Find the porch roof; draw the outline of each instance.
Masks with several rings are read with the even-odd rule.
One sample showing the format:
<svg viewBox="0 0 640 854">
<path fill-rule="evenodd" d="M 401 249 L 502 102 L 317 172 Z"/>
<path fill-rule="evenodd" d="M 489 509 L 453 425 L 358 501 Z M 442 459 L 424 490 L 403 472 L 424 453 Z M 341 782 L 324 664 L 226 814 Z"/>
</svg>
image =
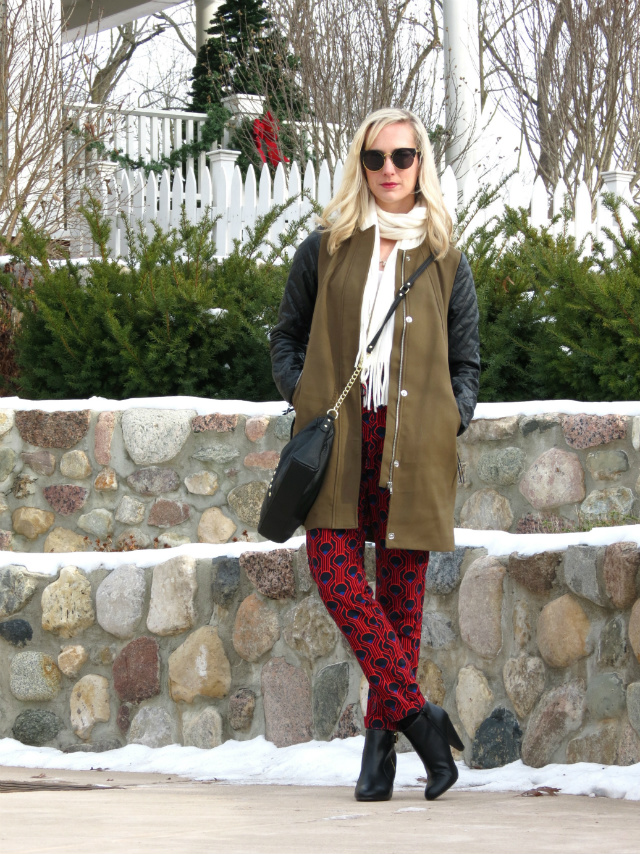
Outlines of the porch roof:
<svg viewBox="0 0 640 854">
<path fill-rule="evenodd" d="M 177 0 L 62 0 L 63 14 L 67 21 L 66 41 L 71 41 L 86 33 L 95 33 L 98 29 L 105 30 L 163 10 L 176 4 Z"/>
</svg>

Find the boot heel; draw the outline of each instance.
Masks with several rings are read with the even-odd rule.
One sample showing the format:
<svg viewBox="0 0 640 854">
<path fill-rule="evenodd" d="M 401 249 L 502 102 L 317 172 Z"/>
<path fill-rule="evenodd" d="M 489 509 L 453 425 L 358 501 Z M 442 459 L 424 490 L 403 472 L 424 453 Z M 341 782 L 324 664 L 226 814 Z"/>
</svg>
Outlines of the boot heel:
<svg viewBox="0 0 640 854">
<path fill-rule="evenodd" d="M 441 707 L 428 702 L 424 705 L 427 712 L 427 717 L 440 733 L 450 746 L 454 747 L 460 751 L 464 750 L 464 745 L 454 727 L 446 711 Z"/>
</svg>

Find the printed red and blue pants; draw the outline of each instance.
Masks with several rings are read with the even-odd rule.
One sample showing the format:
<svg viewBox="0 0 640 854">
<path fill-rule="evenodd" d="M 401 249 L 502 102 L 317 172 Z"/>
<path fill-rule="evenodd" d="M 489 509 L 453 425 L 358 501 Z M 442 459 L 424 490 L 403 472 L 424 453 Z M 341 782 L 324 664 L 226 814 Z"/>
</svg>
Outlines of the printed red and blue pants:
<svg viewBox="0 0 640 854">
<path fill-rule="evenodd" d="M 369 690 L 365 728 L 395 730 L 400 719 L 421 709 L 425 701 L 416 680 L 421 636 L 425 577 L 429 556 L 429 552 L 384 547 L 390 491 L 379 487 L 381 462 L 386 422 L 386 406 L 375 411 L 363 410 L 362 425 L 362 464 L 358 511 L 358 529 L 309 529 L 306 538 L 310 570 L 324 604 L 352 649 L 369 683 Z M 365 537 L 369 533 L 376 546 L 376 596 L 367 582 L 364 566 Z"/>
</svg>

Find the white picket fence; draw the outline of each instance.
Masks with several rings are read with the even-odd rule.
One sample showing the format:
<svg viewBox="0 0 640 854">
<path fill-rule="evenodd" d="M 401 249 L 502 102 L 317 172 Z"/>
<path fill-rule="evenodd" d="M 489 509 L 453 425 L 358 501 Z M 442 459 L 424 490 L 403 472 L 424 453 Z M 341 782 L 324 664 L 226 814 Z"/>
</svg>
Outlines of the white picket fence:
<svg viewBox="0 0 640 854">
<path fill-rule="evenodd" d="M 207 209 L 215 219 L 214 236 L 218 255 L 225 256 L 231 251 L 235 240 L 245 241 L 257 218 L 278 204 L 293 200 L 286 213 L 277 220 L 270 231 L 269 239 L 274 241 L 290 222 L 308 213 L 313 199 L 323 208 L 342 181 L 343 164 L 339 160 L 332 173 L 327 162 L 322 161 L 317 175 L 312 163 L 308 162 L 303 174 L 297 162 L 278 166 L 273 179 L 266 164 L 258 176 L 250 166 L 244 180 L 236 163 L 237 152 L 221 149 L 189 158 L 171 174 L 167 169 L 160 176 L 152 172 L 146 178 L 144 171 L 119 169 L 112 163 L 98 163 L 102 179 L 103 202 L 112 222 L 111 252 L 114 257 L 127 255 L 125 219 L 134 226 L 140 220 L 150 232 L 154 221 L 163 229 L 178 225 L 183 205 L 190 222 L 199 222 Z M 136 160 L 157 160 L 187 142 L 199 139 L 205 115 L 172 111 L 135 110 L 108 114 L 107 144 Z M 590 252 L 594 238 L 611 248 L 605 230 L 614 226 L 612 216 L 603 203 L 603 192 L 613 193 L 632 204 L 630 185 L 633 173 L 613 169 L 603 174 L 603 190 L 593 199 L 585 182 L 580 183 L 573 206 L 564 182 L 560 182 L 553 193 L 551 216 L 570 209 L 570 215 L 552 226 L 554 231 L 564 230 L 579 243 L 584 242 L 584 253 Z M 505 204 L 528 209 L 532 226 L 544 227 L 550 226 L 548 194 L 541 177 L 533 183 L 515 173 L 489 207 L 476 213 L 466 225 L 465 233 L 502 212 Z M 446 205 L 454 218 L 469 205 L 481 184 L 472 170 L 459 180 L 449 166 L 442 174 L 441 185 Z M 633 219 L 631 212 L 623 206 L 621 213 L 623 222 L 628 225 Z"/>
</svg>

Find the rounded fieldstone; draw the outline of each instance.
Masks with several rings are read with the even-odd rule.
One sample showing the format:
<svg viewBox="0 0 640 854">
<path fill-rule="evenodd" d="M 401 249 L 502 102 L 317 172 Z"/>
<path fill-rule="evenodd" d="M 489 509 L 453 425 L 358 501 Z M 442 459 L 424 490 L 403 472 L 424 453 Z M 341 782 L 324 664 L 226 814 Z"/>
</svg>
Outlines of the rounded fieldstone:
<svg viewBox="0 0 640 854">
<path fill-rule="evenodd" d="M 174 491 L 178 489 L 180 485 L 180 478 L 175 470 L 164 468 L 150 467 L 136 471 L 127 478 L 127 483 L 136 493 L 146 496 L 156 496 L 165 493 Z"/>
<path fill-rule="evenodd" d="M 54 485 L 43 488 L 44 497 L 56 513 L 65 516 L 71 515 L 83 507 L 90 492 L 84 487 L 66 484 L 68 485 Z"/>
<path fill-rule="evenodd" d="M 616 764 L 623 766 L 636 765 L 640 760 L 640 738 L 628 721 L 623 721 L 621 725 L 621 731 L 618 743 L 618 748 L 616 760 Z"/>
<path fill-rule="evenodd" d="M 419 661 L 416 678 L 422 693 L 426 700 L 437 705 L 442 705 L 446 694 L 446 689 L 443 678 L 442 671 L 435 662 L 430 659 L 422 659 Z"/>
<path fill-rule="evenodd" d="M 212 565 L 214 575 L 211 587 L 213 602 L 227 608 L 231 605 L 239 588 L 240 580 L 240 563 L 238 558 L 225 557 L 213 558 Z"/>
<path fill-rule="evenodd" d="M 636 543 L 630 542 L 609 544 L 605 550 L 603 573 L 606 593 L 615 607 L 621 610 L 625 610 L 633 605 L 636 597 L 636 581 L 640 564 L 640 552 Z"/>
<path fill-rule="evenodd" d="M 169 687 L 171 698 L 176 702 L 180 701 L 192 703 L 197 696 L 216 698 L 228 695 L 231 683 L 231 673 L 230 664 L 219 636 L 217 628 L 204 625 L 187 637 L 183 644 L 169 656 Z"/>
<path fill-rule="evenodd" d="M 522 479 L 519 485 L 519 489 L 524 498 L 536 509 L 546 509 L 582 501 L 585 495 L 584 473 L 577 455 L 561 449 L 551 448 L 538 457 Z"/>
<path fill-rule="evenodd" d="M 539 658 L 522 654 L 516 658 L 511 658 L 506 661 L 503 670 L 503 680 L 506 692 L 513 705 L 518 716 L 522 718 L 527 716 L 544 690 L 545 680 L 545 670 L 543 661 Z"/>
<path fill-rule="evenodd" d="M 537 594 L 546 594 L 551 590 L 556 576 L 556 570 L 561 558 L 561 554 L 557 552 L 543 552 L 535 555 L 520 555 L 515 553 L 510 555 L 507 567 L 507 573 L 530 592 Z"/>
<path fill-rule="evenodd" d="M 513 522 L 513 513 L 508 499 L 490 488 L 477 490 L 464 504 L 460 514 L 460 527 L 478 530 L 501 530 L 508 531 Z"/>
<path fill-rule="evenodd" d="M 117 475 L 114 469 L 110 468 L 104 468 L 96 477 L 94 481 L 94 488 L 98 491 L 117 491 L 118 485 Z"/>
<path fill-rule="evenodd" d="M 233 432 L 237 426 L 239 416 L 235 414 L 211 413 L 211 414 L 200 416 L 195 416 L 192 420 L 192 428 L 194 433 L 199 433 L 208 431 L 223 432 Z"/>
<path fill-rule="evenodd" d="M 39 536 L 47 531 L 54 524 L 55 518 L 55 514 L 47 511 L 43 511 L 33 507 L 20 507 L 13 512 L 12 519 L 13 528 L 16 532 L 25 536 L 30 540 L 35 540 Z"/>
<path fill-rule="evenodd" d="M 627 686 L 626 697 L 627 710 L 630 724 L 640 737 L 640 682 L 633 682 Z"/>
<path fill-rule="evenodd" d="M 338 721 L 344 703 L 347 697 L 349 685 L 349 667 L 347 662 L 341 662 L 324 668 L 315 676 L 313 688 L 313 721 L 316 738 L 323 740 L 329 739 Z"/>
<path fill-rule="evenodd" d="M 458 607 L 460 633 L 463 640 L 469 647 L 480 655 L 491 658 L 498 654 L 502 645 L 502 636 L 501 617 L 505 568 L 495 557 L 481 557 L 474 561 L 466 571 L 459 590 Z"/>
<path fill-rule="evenodd" d="M 121 500 L 116 511 L 115 517 L 118 522 L 129 525 L 137 525 L 143 521 L 145 512 L 145 505 L 136 499 L 125 495 Z"/>
<path fill-rule="evenodd" d="M 311 727 L 312 723 L 311 688 L 308 676 L 302 669 L 289 664 L 282 658 L 271 658 L 261 671 L 261 684 L 265 721 L 265 738 L 279 747 L 310 741 L 312 737 Z"/>
<path fill-rule="evenodd" d="M 551 763 L 555 752 L 569 733 L 581 729 L 585 708 L 585 699 L 584 684 L 578 680 L 567 683 L 544 694 L 531 715 L 522 744 L 521 755 L 523 763 L 538 768 Z"/>
<path fill-rule="evenodd" d="M 155 566 L 153 571 L 149 609 L 147 619 L 147 627 L 150 632 L 163 636 L 178 634 L 192 627 L 195 622 L 195 607 L 194 600 L 197 589 L 196 562 L 192 556 L 181 555 Z"/>
<path fill-rule="evenodd" d="M 60 731 L 64 728 L 64 724 L 58 716 L 49 710 L 35 709 L 28 709 L 23 711 L 17 716 L 12 728 L 13 737 L 21 743 L 32 746 L 42 746 L 54 740 Z"/>
<path fill-rule="evenodd" d="M 532 624 L 530 608 L 526 600 L 518 600 L 514 605 L 512 618 L 513 632 L 513 636 L 517 649 L 523 649 L 528 645 L 532 636 Z"/>
<path fill-rule="evenodd" d="M 213 495 L 218 489 L 218 476 L 214 473 L 205 471 L 201 471 L 186 477 L 184 481 L 186 487 L 189 493 L 199 495 Z"/>
<path fill-rule="evenodd" d="M 86 434 L 90 425 L 91 415 L 91 410 L 56 412 L 45 412 L 41 410 L 29 410 L 15 412 L 15 423 L 22 439 L 32 445 L 41 448 L 54 448 L 69 449 L 78 443 Z"/>
<path fill-rule="evenodd" d="M 486 716 L 493 703 L 494 697 L 484 674 L 472 665 L 468 665 L 459 671 L 456 689 L 456 705 L 460 719 L 469 736 L 473 739 L 477 729 Z"/>
<path fill-rule="evenodd" d="M 616 439 L 625 439 L 627 431 L 627 420 L 625 416 L 611 415 L 604 416 L 580 414 L 578 415 L 564 415 L 563 420 L 563 430 L 567 444 L 576 449 L 582 449 L 608 443 Z"/>
<path fill-rule="evenodd" d="M 480 455 L 477 465 L 477 473 L 479 478 L 487 484 L 506 486 L 517 483 L 524 469 L 526 454 L 521 448 L 507 447 L 486 452 Z"/>
<path fill-rule="evenodd" d="M 240 451 L 232 446 L 221 443 L 213 443 L 207 447 L 200 449 L 192 455 L 192 458 L 202 462 L 216 463 L 219 465 L 226 465 L 236 459 L 240 456 Z"/>
<path fill-rule="evenodd" d="M 604 627 L 601 633 L 598 644 L 598 664 L 603 667 L 622 668 L 626 663 L 628 655 L 628 648 L 626 634 L 626 627 L 624 619 L 622 615 L 618 614 L 608 621 Z"/>
<path fill-rule="evenodd" d="M 247 661 L 255 662 L 271 649 L 280 636 L 280 630 L 278 616 L 272 606 L 262 600 L 254 593 L 245 598 L 238 609 L 235 621 L 232 641 L 234 648 L 240 657 Z"/>
<path fill-rule="evenodd" d="M 268 428 L 270 419 L 266 416 L 254 416 L 248 418 L 245 424 L 245 434 L 249 441 L 254 442 L 258 441 L 264 437 Z"/>
<path fill-rule="evenodd" d="M 121 532 L 115 541 L 116 549 L 124 551 L 130 551 L 138 549 L 151 549 L 153 541 L 149 535 L 137 528 L 128 528 Z"/>
<path fill-rule="evenodd" d="M 62 528 L 54 528 L 48 535 L 45 541 L 43 549 L 45 553 L 56 553 L 79 552 L 86 551 L 89 546 L 87 536 L 82 536 L 68 529 Z"/>
<path fill-rule="evenodd" d="M 252 452 L 246 455 L 243 462 L 244 466 L 248 468 L 255 468 L 267 471 L 273 471 L 277 466 L 281 455 L 276 451 L 272 451 Z"/>
<path fill-rule="evenodd" d="M 338 632 L 334 622 L 328 614 L 322 602 L 309 596 L 289 611 L 285 618 L 284 625 L 284 638 L 288 646 L 303 657 L 312 662 L 318 658 L 328 655 L 334 648 L 338 640 Z"/>
<path fill-rule="evenodd" d="M 634 499 L 632 491 L 626 487 L 611 487 L 603 490 L 592 491 L 581 505 L 580 511 L 587 521 L 591 523 L 605 521 L 612 524 L 623 525 L 632 512 Z"/>
<path fill-rule="evenodd" d="M 237 528 L 236 523 L 227 516 L 224 513 L 219 507 L 207 508 L 202 514 L 198 526 L 197 533 L 199 542 L 215 544 L 226 543 L 235 533 Z"/>
<path fill-rule="evenodd" d="M 119 749 L 123 747 L 121 741 L 116 738 L 105 738 L 88 743 L 75 743 L 64 747 L 62 752 L 66 754 L 77 753 L 100 753 Z"/>
<path fill-rule="evenodd" d="M 0 436 L 3 436 L 11 430 L 14 425 L 15 419 L 14 411 L 12 410 L 2 409 L 4 410 L 0 410 Z"/>
<path fill-rule="evenodd" d="M 248 730 L 252 724 L 256 701 L 256 696 L 254 692 L 247 688 L 242 688 L 233 693 L 229 699 L 228 714 L 229 725 L 236 731 Z"/>
<path fill-rule="evenodd" d="M 569 546 L 564 557 L 564 581 L 572 592 L 597 604 L 603 606 L 607 601 L 599 576 L 598 567 L 598 553 L 596 547 L 586 546 Z"/>
<path fill-rule="evenodd" d="M 103 508 L 98 508 L 80 516 L 77 522 L 78 527 L 90 534 L 102 540 L 106 540 L 113 532 L 113 515 L 107 510 Z"/>
<path fill-rule="evenodd" d="M 453 628 L 452 622 L 444 616 L 436 612 L 423 612 L 423 619 L 421 637 L 421 646 L 433 649 L 444 649 L 449 648 L 455 643 L 457 636 Z"/>
<path fill-rule="evenodd" d="M 172 527 L 189 520 L 191 508 L 188 504 L 164 499 L 159 499 L 153 504 L 148 517 L 148 525 L 163 528 Z"/>
<path fill-rule="evenodd" d="M 640 662 L 640 599 L 638 599 L 633 606 L 629 620 L 628 633 L 629 640 L 634 653 L 638 661 Z"/>
<path fill-rule="evenodd" d="M 117 416 L 117 412 L 103 411 L 98 414 L 94 434 L 94 455 L 96 462 L 100 465 L 109 465 L 111 461 L 111 444 Z"/>
<path fill-rule="evenodd" d="M 619 726 L 617 721 L 607 721 L 597 727 L 595 731 L 587 733 L 568 742 L 566 759 L 567 763 L 588 762 L 609 765 L 615 764 L 617 755 Z"/>
<path fill-rule="evenodd" d="M 103 630 L 121 639 L 126 639 L 133 635 L 142 617 L 146 589 L 145 570 L 130 563 L 112 570 L 99 586 L 96 593 L 96 609 L 97 621 Z"/>
<path fill-rule="evenodd" d="M 333 738 L 342 739 L 350 738 L 359 735 L 362 731 L 357 719 L 357 703 L 347 705 L 340 718 L 334 732 Z"/>
<path fill-rule="evenodd" d="M 75 479 L 86 479 L 92 472 L 91 464 L 87 456 L 83 451 L 77 450 L 66 452 L 62 457 L 60 463 L 60 471 L 63 476 Z"/>
<path fill-rule="evenodd" d="M 276 438 L 282 441 L 289 441 L 291 438 L 291 434 L 293 423 L 295 419 L 295 412 L 291 411 L 282 415 L 277 419 L 274 430 L 274 434 Z"/>
<path fill-rule="evenodd" d="M 174 548 L 191 543 L 191 537 L 175 532 L 168 531 L 160 534 L 157 538 L 157 547 L 162 548 Z"/>
<path fill-rule="evenodd" d="M 37 582 L 26 570 L 24 566 L 10 565 L 0 568 L 0 618 L 8 617 L 20 611 L 30 600 L 36 591 Z"/>
<path fill-rule="evenodd" d="M 589 654 L 587 641 L 590 630 L 590 624 L 587 616 L 576 600 L 569 593 L 547 604 L 539 614 L 537 629 L 537 644 L 544 661 L 552 667 L 566 667 Z"/>
<path fill-rule="evenodd" d="M 275 549 L 267 552 L 243 552 L 239 558 L 241 567 L 256 589 L 265 596 L 275 599 L 295 598 L 295 579 L 293 569 L 293 551 L 288 549 Z"/>
<path fill-rule="evenodd" d="M 624 451 L 608 449 L 607 450 L 592 452 L 587 455 L 586 462 L 587 467 L 592 477 L 598 480 L 613 480 L 621 474 L 629 470 L 629 463 L 627 455 Z"/>
<path fill-rule="evenodd" d="M 124 412 L 122 418 L 122 434 L 126 449 L 136 465 L 151 465 L 166 462 L 173 459 L 180 453 L 191 434 L 191 421 L 196 415 L 194 410 L 131 409 Z"/>
<path fill-rule="evenodd" d="M 469 444 L 474 444 L 489 441 L 496 441 L 510 437 L 518 430 L 518 416 L 509 416 L 498 419 L 477 419 L 473 421 L 465 432 L 462 437 L 462 441 Z"/>
<path fill-rule="evenodd" d="M 625 707 L 626 703 L 625 689 L 623 681 L 618 673 L 602 673 L 592 677 L 587 687 L 586 698 L 588 709 L 592 718 L 599 719 L 618 717 Z"/>
<path fill-rule="evenodd" d="M 470 766 L 474 768 L 485 769 L 500 767 L 519 760 L 523 734 L 516 717 L 510 710 L 501 707 L 493 710 L 490 716 L 479 725 L 472 745 Z"/>
<path fill-rule="evenodd" d="M 228 493 L 227 498 L 228 503 L 238 518 L 243 522 L 253 528 L 257 527 L 264 498 L 267 488 L 267 484 L 262 481 L 250 481 L 252 482 L 235 487 Z"/>
<path fill-rule="evenodd" d="M 108 681 L 105 677 L 99 675 L 91 674 L 83 677 L 75 684 L 70 696 L 70 708 L 71 726 L 78 737 L 84 740 L 89 739 L 94 726 L 97 722 L 107 722 L 110 717 L 109 690 Z"/>
<path fill-rule="evenodd" d="M 61 675 L 55 662 L 50 656 L 40 652 L 32 651 L 18 652 L 11 661 L 10 668 L 10 690 L 15 698 L 22 701 L 48 701 L 54 699 L 60 691 Z"/>
<path fill-rule="evenodd" d="M 177 743 L 175 732 L 175 724 L 169 713 L 165 709 L 147 706 L 140 709 L 132 720 L 129 728 L 127 740 L 129 744 L 140 744 L 155 748 L 162 747 Z"/>
<path fill-rule="evenodd" d="M 0 637 L 14 646 L 19 647 L 24 646 L 33 638 L 33 630 L 29 622 L 23 619 L 15 619 L 0 623 Z"/>
<path fill-rule="evenodd" d="M 127 644 L 116 657 L 113 663 L 113 674 L 114 688 L 120 700 L 124 702 L 138 703 L 160 694 L 160 662 L 158 642 L 154 639 L 147 637 L 139 637 Z"/>
<path fill-rule="evenodd" d="M 461 574 L 461 566 L 466 552 L 466 548 L 458 548 L 451 552 L 430 552 L 425 582 L 425 591 L 437 595 L 447 595 L 457 588 L 460 582 Z"/>
<path fill-rule="evenodd" d="M 0 529 L 0 551 L 10 551 L 13 547 L 13 533 L 10 531 Z"/>
<path fill-rule="evenodd" d="M 16 453 L 10 448 L 0 448 L 0 482 L 6 480 L 12 472 L 15 465 L 16 457 Z"/>
<path fill-rule="evenodd" d="M 72 678 L 76 677 L 88 659 L 88 654 L 85 648 L 81 645 L 70 645 L 63 647 L 58 657 L 58 667 L 65 676 Z"/>
<path fill-rule="evenodd" d="M 31 468 L 35 473 L 46 476 L 50 476 L 55 472 L 56 461 L 54 456 L 51 452 L 41 450 L 33 452 L 23 452 L 21 456 L 25 464 Z"/>
<path fill-rule="evenodd" d="M 183 742 L 184 746 L 191 746 L 206 750 L 212 749 L 219 746 L 222 742 L 222 719 L 220 713 L 211 706 L 194 715 L 185 715 L 182 722 Z"/>
<path fill-rule="evenodd" d="M 71 566 L 62 568 L 58 579 L 44 589 L 42 596 L 42 628 L 66 639 L 90 627 L 95 621 L 95 614 L 91 597 L 91 585 L 88 579 L 78 568 Z"/>
</svg>

